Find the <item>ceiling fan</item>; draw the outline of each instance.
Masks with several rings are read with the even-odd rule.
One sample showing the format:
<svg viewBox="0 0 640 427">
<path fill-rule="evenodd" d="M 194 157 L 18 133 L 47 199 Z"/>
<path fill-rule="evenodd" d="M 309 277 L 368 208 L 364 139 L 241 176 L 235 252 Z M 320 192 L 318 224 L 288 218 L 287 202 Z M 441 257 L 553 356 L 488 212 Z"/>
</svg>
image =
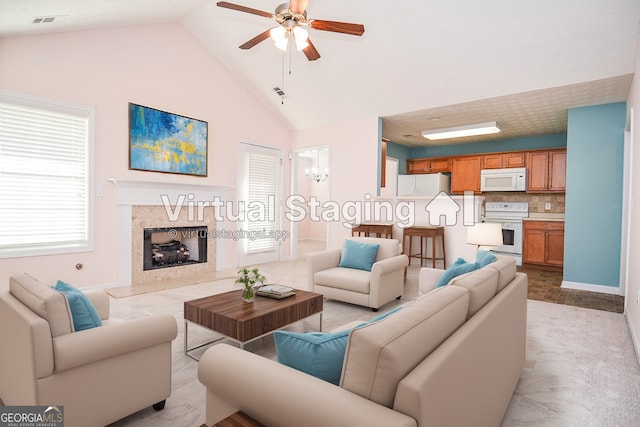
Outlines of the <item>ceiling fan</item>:
<svg viewBox="0 0 640 427">
<path fill-rule="evenodd" d="M 364 26 L 360 24 L 314 19 L 308 19 L 306 10 L 309 0 L 291 0 L 291 2 L 279 5 L 273 14 L 268 12 L 255 9 L 223 1 L 217 2 L 217 6 L 234 10 L 253 14 L 273 19 L 280 25 L 267 30 L 239 46 L 242 49 L 249 49 L 261 42 L 271 37 L 274 41 L 276 46 L 282 50 L 286 51 L 289 39 L 294 39 L 297 51 L 302 50 L 309 61 L 320 59 L 320 55 L 308 37 L 308 31 L 303 27 L 309 27 L 316 30 L 329 31 L 360 36 L 364 33 Z"/>
</svg>

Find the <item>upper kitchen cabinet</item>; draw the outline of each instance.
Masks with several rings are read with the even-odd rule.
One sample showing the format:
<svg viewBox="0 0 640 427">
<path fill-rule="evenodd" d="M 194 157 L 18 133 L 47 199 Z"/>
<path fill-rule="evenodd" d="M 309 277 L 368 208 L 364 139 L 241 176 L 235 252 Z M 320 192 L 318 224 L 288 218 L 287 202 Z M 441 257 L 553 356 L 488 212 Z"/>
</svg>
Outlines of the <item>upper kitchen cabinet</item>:
<svg viewBox="0 0 640 427">
<path fill-rule="evenodd" d="M 527 181 L 527 192 L 565 192 L 566 188 L 566 149 L 556 149 L 552 150 L 533 151 L 527 153 L 527 168 L 528 172 Z"/>
<path fill-rule="evenodd" d="M 407 160 L 407 174 L 422 174 L 426 173 L 451 172 L 451 159 L 448 157 L 442 157 L 440 158 L 434 158 L 412 159 Z"/>
<path fill-rule="evenodd" d="M 460 194 L 467 190 L 471 190 L 475 193 L 480 193 L 480 172 L 482 165 L 482 156 L 461 156 L 455 157 L 451 160 L 451 194 Z"/>
<path fill-rule="evenodd" d="M 498 153 L 486 154 L 482 156 L 482 168 L 485 169 L 514 168 L 519 167 L 525 167 L 526 152 L 507 152 L 505 153 Z"/>
</svg>

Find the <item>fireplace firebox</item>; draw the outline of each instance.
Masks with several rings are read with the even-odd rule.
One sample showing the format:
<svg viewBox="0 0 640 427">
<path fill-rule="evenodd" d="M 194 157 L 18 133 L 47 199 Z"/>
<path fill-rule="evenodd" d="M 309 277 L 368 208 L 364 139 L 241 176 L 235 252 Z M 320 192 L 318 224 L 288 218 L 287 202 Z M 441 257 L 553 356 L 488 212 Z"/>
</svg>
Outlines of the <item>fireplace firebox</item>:
<svg viewBox="0 0 640 427">
<path fill-rule="evenodd" d="M 177 227 L 155 228 L 145 228 L 143 235 L 144 240 L 143 251 L 143 271 L 156 269 L 181 266 L 190 264 L 207 263 L 207 236 L 208 230 L 206 226 L 198 226 L 196 227 Z"/>
</svg>

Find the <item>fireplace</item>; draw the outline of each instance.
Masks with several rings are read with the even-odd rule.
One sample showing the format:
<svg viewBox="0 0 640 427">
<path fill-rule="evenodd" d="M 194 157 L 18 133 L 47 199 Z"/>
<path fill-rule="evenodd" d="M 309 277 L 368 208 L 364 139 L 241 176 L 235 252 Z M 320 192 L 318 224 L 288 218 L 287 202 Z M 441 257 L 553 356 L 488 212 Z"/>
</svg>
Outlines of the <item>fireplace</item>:
<svg viewBox="0 0 640 427">
<path fill-rule="evenodd" d="M 193 283 L 215 276 L 220 255 L 224 256 L 224 245 L 217 245 L 218 239 L 210 238 L 216 228 L 225 228 L 225 222 L 217 223 L 214 207 L 204 208 L 203 217 L 190 217 L 189 201 L 210 200 L 215 197 L 225 198 L 229 188 L 209 185 L 162 182 L 136 181 L 109 178 L 117 187 L 118 247 L 118 287 L 144 288 L 147 284 L 157 284 L 163 282 L 175 282 Z M 164 228 L 168 226 L 173 229 L 180 227 L 206 227 L 208 235 L 206 242 L 206 261 L 189 264 L 179 264 L 182 268 L 153 268 L 149 270 L 143 270 L 144 260 L 144 229 Z M 166 235 L 164 242 L 170 241 L 174 238 Z M 223 242 L 228 246 L 235 247 L 232 242 Z M 170 206 L 165 206 L 165 200 L 170 200 Z"/>
<path fill-rule="evenodd" d="M 207 263 L 207 238 L 208 230 L 206 226 L 196 226 L 194 227 L 180 227 L 144 228 L 143 237 L 144 241 L 143 246 L 143 271 L 182 266 L 192 264 Z"/>
</svg>

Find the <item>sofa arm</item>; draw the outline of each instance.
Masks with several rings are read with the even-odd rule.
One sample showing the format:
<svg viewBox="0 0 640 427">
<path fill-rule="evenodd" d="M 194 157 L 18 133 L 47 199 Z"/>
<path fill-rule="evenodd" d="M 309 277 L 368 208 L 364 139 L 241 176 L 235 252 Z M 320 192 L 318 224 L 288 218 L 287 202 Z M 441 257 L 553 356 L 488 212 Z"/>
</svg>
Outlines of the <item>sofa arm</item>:
<svg viewBox="0 0 640 427">
<path fill-rule="evenodd" d="M 371 270 L 373 275 L 381 275 L 407 267 L 409 263 L 409 259 L 407 255 L 401 254 L 396 256 L 384 259 L 374 263 Z"/>
<path fill-rule="evenodd" d="M 95 307 L 98 312 L 100 316 L 101 320 L 109 320 L 110 302 L 109 295 L 105 291 L 101 290 L 88 290 L 83 293 L 88 297 Z"/>
<path fill-rule="evenodd" d="M 419 290 L 421 294 L 425 294 L 431 291 L 436 288 L 436 284 L 442 275 L 446 270 L 423 267 L 425 268 L 420 268 L 419 277 Z"/>
<path fill-rule="evenodd" d="M 55 337 L 53 341 L 54 364 L 56 373 L 62 371 L 153 346 L 163 343 L 170 343 L 177 335 L 177 322 L 173 316 L 166 314 L 156 314 L 151 316 L 110 324 L 105 326 L 89 329 Z"/>
<path fill-rule="evenodd" d="M 239 349 L 226 344 L 219 344 L 207 350 L 198 364 L 198 378 L 207 389 L 206 424 L 211 425 L 240 410 L 266 426 L 292 427 L 307 426 L 311 427 L 352 426 L 407 426 L 417 426 L 415 419 L 375 403 L 337 386 L 260 356 Z"/>
</svg>

